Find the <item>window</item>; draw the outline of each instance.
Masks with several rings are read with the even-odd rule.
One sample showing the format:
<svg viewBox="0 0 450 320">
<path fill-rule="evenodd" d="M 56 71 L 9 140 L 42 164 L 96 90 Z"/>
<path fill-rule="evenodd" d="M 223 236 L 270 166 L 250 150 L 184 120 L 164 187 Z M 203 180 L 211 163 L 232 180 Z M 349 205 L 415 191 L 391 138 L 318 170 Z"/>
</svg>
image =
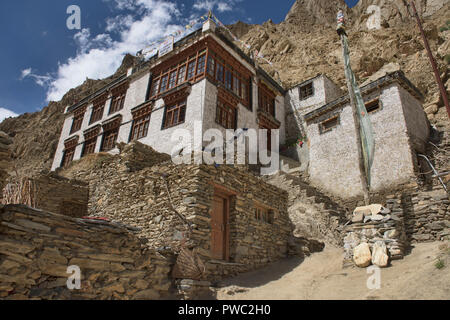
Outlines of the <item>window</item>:
<svg viewBox="0 0 450 320">
<path fill-rule="evenodd" d="M 180 84 L 184 82 L 185 81 L 186 73 L 186 67 L 184 64 L 179 70 L 177 84 Z"/>
<path fill-rule="evenodd" d="M 208 71 L 207 71 L 210 76 L 213 77 L 214 77 L 215 73 L 215 60 L 214 58 L 210 56 L 208 59 Z"/>
<path fill-rule="evenodd" d="M 173 71 L 170 75 L 169 82 L 169 89 L 171 89 L 175 87 L 176 85 L 177 75 L 177 71 Z"/>
<path fill-rule="evenodd" d="M 375 99 L 375 100 L 370 101 L 365 105 L 368 113 L 372 113 L 378 111 L 380 108 L 380 103 L 379 99 Z"/>
<path fill-rule="evenodd" d="M 232 90 L 232 86 L 233 82 L 232 79 L 233 77 L 231 71 L 230 71 L 227 69 L 225 73 L 225 85 L 228 90 Z"/>
<path fill-rule="evenodd" d="M 331 130 L 339 125 L 339 116 L 335 116 L 331 118 L 320 123 L 319 128 L 321 134 L 326 132 L 331 131 Z"/>
<path fill-rule="evenodd" d="M 151 98 L 157 97 L 160 94 L 177 86 L 182 84 L 187 81 L 196 81 L 205 75 L 206 61 L 206 49 L 202 49 L 190 57 L 182 58 L 181 62 L 179 61 L 170 66 L 166 65 L 158 66 L 156 70 L 152 70 L 154 77 L 151 93 L 150 94 Z"/>
<path fill-rule="evenodd" d="M 103 117 L 105 102 L 103 99 L 102 101 L 95 103 L 94 104 L 91 116 L 90 123 L 91 124 L 101 120 Z"/>
<path fill-rule="evenodd" d="M 184 123 L 185 119 L 186 111 L 186 100 L 184 100 L 166 107 L 165 114 L 165 119 L 164 123 L 163 128 L 169 128 Z"/>
<path fill-rule="evenodd" d="M 165 92 L 167 88 L 168 79 L 168 75 L 166 75 L 162 77 L 160 90 L 158 91 L 161 93 Z"/>
<path fill-rule="evenodd" d="M 254 212 L 254 216 L 255 220 L 266 223 L 273 224 L 274 214 L 273 210 L 271 210 L 257 206 L 256 205 Z"/>
<path fill-rule="evenodd" d="M 236 110 L 235 108 L 220 100 L 218 100 L 216 111 L 216 123 L 227 129 L 236 129 Z"/>
<path fill-rule="evenodd" d="M 198 58 L 198 64 L 197 71 L 197 75 L 200 75 L 204 73 L 205 71 L 206 54 L 204 54 Z"/>
<path fill-rule="evenodd" d="M 76 146 L 69 148 L 64 151 L 64 153 L 62 163 L 62 167 L 64 168 L 70 165 L 71 162 L 73 161 L 76 148 Z"/>
<path fill-rule="evenodd" d="M 134 120 L 132 129 L 131 140 L 138 140 L 143 138 L 147 136 L 150 122 L 150 114 L 147 115 Z"/>
<path fill-rule="evenodd" d="M 299 90 L 300 100 L 304 100 L 314 95 L 314 89 L 312 81 L 311 83 L 309 83 L 300 87 Z"/>
<path fill-rule="evenodd" d="M 95 150 L 97 141 L 97 137 L 95 137 L 85 141 L 83 150 L 83 154 L 82 157 L 86 156 L 87 155 L 95 153 Z"/>
<path fill-rule="evenodd" d="M 117 140 L 118 136 L 119 128 L 118 126 L 117 128 L 107 131 L 103 134 L 103 139 L 101 151 L 103 152 L 107 152 L 115 148 L 115 144 Z"/>
<path fill-rule="evenodd" d="M 84 117 L 84 113 L 80 114 L 75 115 L 70 132 L 70 134 L 71 134 L 80 130 L 81 129 Z"/>
<path fill-rule="evenodd" d="M 258 92 L 259 96 L 259 106 L 260 110 L 274 117 L 275 117 L 275 93 L 271 90 L 264 84 L 260 84 Z"/>
<path fill-rule="evenodd" d="M 113 96 L 110 109 L 109 114 L 112 114 L 123 109 L 125 100 L 126 92 L 124 92 Z"/>
<path fill-rule="evenodd" d="M 151 95 L 152 97 L 157 95 L 159 91 L 160 80 L 159 78 L 155 80 L 154 80 L 151 91 Z"/>
<path fill-rule="evenodd" d="M 241 97 L 241 91 L 240 93 L 241 85 L 241 80 L 235 76 L 233 76 L 233 91 L 236 95 Z"/>
</svg>

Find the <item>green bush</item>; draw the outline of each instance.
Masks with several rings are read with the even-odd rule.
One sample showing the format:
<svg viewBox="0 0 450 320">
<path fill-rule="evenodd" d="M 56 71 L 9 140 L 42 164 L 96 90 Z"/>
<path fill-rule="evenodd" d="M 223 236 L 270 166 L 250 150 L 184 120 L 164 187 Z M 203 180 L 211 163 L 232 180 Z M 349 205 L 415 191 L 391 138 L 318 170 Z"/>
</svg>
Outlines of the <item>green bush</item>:
<svg viewBox="0 0 450 320">
<path fill-rule="evenodd" d="M 448 54 L 444 57 L 444 61 L 448 64 L 450 64 L 450 54 Z"/>
<path fill-rule="evenodd" d="M 439 260 L 435 263 L 435 267 L 440 270 L 440 269 L 444 268 L 445 264 L 444 261 L 441 260 L 441 259 L 437 259 Z"/>
</svg>

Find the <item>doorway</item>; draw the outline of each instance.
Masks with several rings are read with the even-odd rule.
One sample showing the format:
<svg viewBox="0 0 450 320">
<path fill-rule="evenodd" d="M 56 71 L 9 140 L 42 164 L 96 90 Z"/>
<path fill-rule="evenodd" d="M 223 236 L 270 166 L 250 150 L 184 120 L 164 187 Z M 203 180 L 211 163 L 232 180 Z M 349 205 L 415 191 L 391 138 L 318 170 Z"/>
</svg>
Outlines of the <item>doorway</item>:
<svg viewBox="0 0 450 320">
<path fill-rule="evenodd" d="M 211 214 L 211 255 L 212 259 L 228 261 L 229 259 L 229 222 L 230 200 L 230 196 L 219 192 L 215 192 Z"/>
</svg>

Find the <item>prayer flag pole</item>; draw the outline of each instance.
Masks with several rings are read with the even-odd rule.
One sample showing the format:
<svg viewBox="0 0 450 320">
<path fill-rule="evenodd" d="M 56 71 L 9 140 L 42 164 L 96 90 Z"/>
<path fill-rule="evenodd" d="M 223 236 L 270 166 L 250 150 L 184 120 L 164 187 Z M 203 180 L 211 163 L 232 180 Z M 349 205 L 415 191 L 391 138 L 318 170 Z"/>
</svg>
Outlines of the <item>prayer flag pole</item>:
<svg viewBox="0 0 450 320">
<path fill-rule="evenodd" d="M 370 195 L 369 191 L 370 187 L 370 170 L 373 160 L 374 146 L 374 142 L 372 129 L 360 90 L 356 82 L 356 78 L 350 66 L 350 57 L 347 36 L 345 29 L 345 20 L 343 11 L 339 10 L 337 18 L 338 24 L 337 31 L 341 39 L 345 66 L 345 71 L 351 106 L 353 111 L 353 116 L 356 133 L 357 146 L 361 183 L 364 196 L 365 205 L 370 205 Z"/>
</svg>

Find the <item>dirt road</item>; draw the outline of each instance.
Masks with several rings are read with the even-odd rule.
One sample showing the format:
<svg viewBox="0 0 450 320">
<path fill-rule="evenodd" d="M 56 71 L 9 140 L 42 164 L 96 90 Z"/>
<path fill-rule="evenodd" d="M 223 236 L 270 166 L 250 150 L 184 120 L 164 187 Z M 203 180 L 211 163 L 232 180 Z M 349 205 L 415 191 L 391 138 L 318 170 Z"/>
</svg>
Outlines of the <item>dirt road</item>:
<svg viewBox="0 0 450 320">
<path fill-rule="evenodd" d="M 381 269 L 381 288 L 377 290 L 371 290 L 367 288 L 367 281 L 370 276 L 365 269 L 354 267 L 342 268 L 343 249 L 327 248 L 322 252 L 311 256 L 302 261 L 296 258 L 287 259 L 272 265 L 264 269 L 245 274 L 222 282 L 217 294 L 219 300 L 247 299 L 252 300 L 300 300 L 343 299 L 347 300 L 358 299 L 368 300 L 373 299 L 450 299 L 450 243 L 439 242 L 416 244 L 411 253 L 402 260 L 393 261 L 391 267 Z M 439 270 L 435 265 L 439 255 L 444 256 L 445 266 Z"/>
</svg>

